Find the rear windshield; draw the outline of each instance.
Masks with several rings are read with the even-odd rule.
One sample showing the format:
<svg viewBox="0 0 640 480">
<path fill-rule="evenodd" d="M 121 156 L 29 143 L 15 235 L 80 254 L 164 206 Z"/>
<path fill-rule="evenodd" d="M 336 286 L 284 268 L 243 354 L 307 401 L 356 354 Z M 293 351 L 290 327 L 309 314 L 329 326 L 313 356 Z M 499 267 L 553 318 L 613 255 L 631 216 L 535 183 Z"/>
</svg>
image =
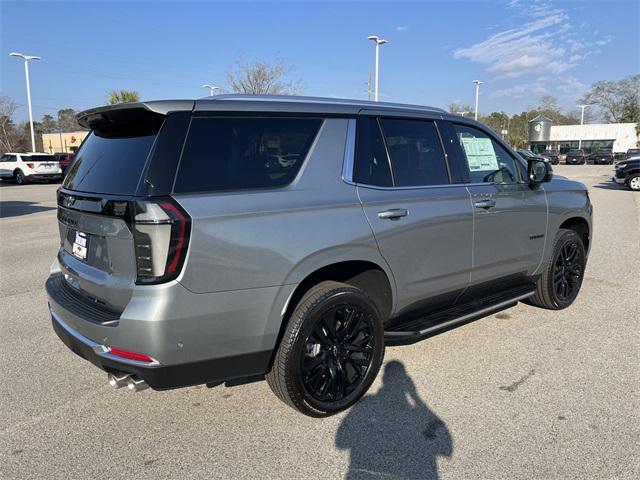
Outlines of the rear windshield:
<svg viewBox="0 0 640 480">
<path fill-rule="evenodd" d="M 322 123 L 321 119 L 314 118 L 240 117 L 195 117 L 191 122 L 174 189 L 175 193 L 181 193 L 280 187 L 288 184 L 293 181 L 308 153 Z"/>
<path fill-rule="evenodd" d="M 137 187 L 153 144 L 157 136 L 160 126 L 158 121 L 147 125 L 124 126 L 107 130 L 95 130 L 90 133 L 75 156 L 72 166 L 63 183 L 63 187 L 72 190 L 97 193 L 132 195 L 136 193 Z"/>
<path fill-rule="evenodd" d="M 50 162 L 55 161 L 55 157 L 51 155 L 22 155 L 21 157 L 23 161 L 30 162 Z"/>
</svg>

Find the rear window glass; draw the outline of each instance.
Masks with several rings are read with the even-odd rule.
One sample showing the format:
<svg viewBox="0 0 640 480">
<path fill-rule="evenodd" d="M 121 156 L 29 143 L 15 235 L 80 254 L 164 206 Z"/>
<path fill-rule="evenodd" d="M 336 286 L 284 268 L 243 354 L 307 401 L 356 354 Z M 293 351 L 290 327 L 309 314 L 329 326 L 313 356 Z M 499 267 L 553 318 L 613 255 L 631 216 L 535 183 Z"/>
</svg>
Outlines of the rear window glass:
<svg viewBox="0 0 640 480">
<path fill-rule="evenodd" d="M 73 163 L 63 183 L 64 188 L 79 191 L 99 193 L 131 195 L 135 194 L 148 157 L 160 127 L 158 121 L 147 125 L 140 125 L 118 128 L 105 131 L 92 131 L 86 139 L 77 153 Z"/>
<path fill-rule="evenodd" d="M 22 155 L 21 157 L 23 161 L 28 162 L 50 162 L 55 161 L 55 157 L 52 155 Z"/>
<path fill-rule="evenodd" d="M 181 161 L 174 191 L 180 193 L 261 188 L 272 188 L 286 185 L 293 181 L 308 153 L 322 123 L 322 119 L 308 118 L 199 117 L 192 120 Z"/>
</svg>

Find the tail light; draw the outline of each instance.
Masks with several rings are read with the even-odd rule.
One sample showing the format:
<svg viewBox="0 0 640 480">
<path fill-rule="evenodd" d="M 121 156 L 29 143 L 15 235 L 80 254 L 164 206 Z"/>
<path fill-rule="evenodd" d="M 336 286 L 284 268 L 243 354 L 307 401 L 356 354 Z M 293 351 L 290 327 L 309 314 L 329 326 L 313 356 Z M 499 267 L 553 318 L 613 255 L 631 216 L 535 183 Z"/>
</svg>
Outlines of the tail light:
<svg viewBox="0 0 640 480">
<path fill-rule="evenodd" d="M 189 215 L 172 199 L 168 198 L 155 201 L 141 201 L 135 202 L 133 212 L 133 233 L 134 237 L 137 271 L 136 284 L 154 284 L 166 282 L 174 279 L 180 274 L 186 255 L 189 241 L 191 222 Z"/>
<path fill-rule="evenodd" d="M 25 164 L 29 167 L 27 168 L 34 169 L 34 163 L 27 163 Z"/>
</svg>

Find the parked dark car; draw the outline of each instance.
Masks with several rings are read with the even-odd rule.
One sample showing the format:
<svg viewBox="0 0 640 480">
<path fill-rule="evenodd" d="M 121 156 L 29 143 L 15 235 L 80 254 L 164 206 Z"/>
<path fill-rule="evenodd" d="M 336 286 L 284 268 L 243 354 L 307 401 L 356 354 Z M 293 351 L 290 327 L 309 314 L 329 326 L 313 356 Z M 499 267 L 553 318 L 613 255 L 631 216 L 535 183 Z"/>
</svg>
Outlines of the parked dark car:
<svg viewBox="0 0 640 480">
<path fill-rule="evenodd" d="M 73 153 L 65 153 L 59 152 L 61 153 L 55 153 L 54 156 L 59 163 L 64 176 L 71 165 L 73 161 Z"/>
<path fill-rule="evenodd" d="M 524 150 L 517 150 L 517 153 L 521 155 L 525 160 L 540 160 L 548 162 L 550 162 L 550 161 L 547 157 L 540 155 L 536 154 L 530 150 L 522 149 Z"/>
<path fill-rule="evenodd" d="M 625 160 L 627 160 L 633 157 L 640 156 L 640 148 L 631 148 L 633 149 L 628 149 L 625 155 Z"/>
<path fill-rule="evenodd" d="M 554 165 L 555 165 L 559 163 L 559 152 L 555 150 L 548 149 L 543 151 L 542 156 L 549 159 L 550 162 Z"/>
<path fill-rule="evenodd" d="M 567 153 L 565 161 L 566 165 L 575 164 L 581 164 L 579 165 L 585 164 L 587 158 L 583 150 L 579 149 L 574 149 L 576 150 L 571 150 Z"/>
<path fill-rule="evenodd" d="M 634 191 L 640 191 L 640 154 L 637 155 L 629 160 L 618 163 L 615 167 L 615 172 L 612 178 L 613 181 L 619 184 L 625 184 L 630 189 Z"/>
<path fill-rule="evenodd" d="M 614 152 L 614 161 L 616 162 L 621 161 L 626 159 L 626 152 Z"/>
<path fill-rule="evenodd" d="M 613 164 L 614 158 L 613 152 L 608 149 L 602 149 L 593 153 L 588 157 L 588 161 L 594 165 L 599 164 Z"/>
</svg>

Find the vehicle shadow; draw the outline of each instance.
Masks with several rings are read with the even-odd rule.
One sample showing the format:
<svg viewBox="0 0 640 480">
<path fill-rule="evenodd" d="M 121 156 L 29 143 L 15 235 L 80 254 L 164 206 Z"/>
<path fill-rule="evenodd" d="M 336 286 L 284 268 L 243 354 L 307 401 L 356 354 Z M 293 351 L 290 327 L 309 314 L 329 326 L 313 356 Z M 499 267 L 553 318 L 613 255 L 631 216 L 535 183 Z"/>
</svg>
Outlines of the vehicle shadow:
<svg viewBox="0 0 640 480">
<path fill-rule="evenodd" d="M 426 404 L 417 393 L 415 386 L 401 362 L 391 361 L 386 365 L 383 376 L 383 387 L 374 395 L 366 396 L 353 406 L 338 428 L 335 441 L 337 448 L 350 450 L 350 467 L 344 478 L 351 480 L 374 478 L 432 479 L 438 479 L 437 456 L 451 457 L 453 450 L 453 441 L 446 425 Z"/>
<path fill-rule="evenodd" d="M 54 210 L 57 208 L 40 205 L 36 202 L 24 201 L 0 201 L 0 218 L 16 217 L 44 211 Z"/>
<path fill-rule="evenodd" d="M 607 190 L 628 191 L 630 190 L 628 189 L 627 189 L 625 185 L 618 184 L 613 182 L 602 182 L 598 184 L 593 186 L 592 188 L 604 189 Z"/>
</svg>

